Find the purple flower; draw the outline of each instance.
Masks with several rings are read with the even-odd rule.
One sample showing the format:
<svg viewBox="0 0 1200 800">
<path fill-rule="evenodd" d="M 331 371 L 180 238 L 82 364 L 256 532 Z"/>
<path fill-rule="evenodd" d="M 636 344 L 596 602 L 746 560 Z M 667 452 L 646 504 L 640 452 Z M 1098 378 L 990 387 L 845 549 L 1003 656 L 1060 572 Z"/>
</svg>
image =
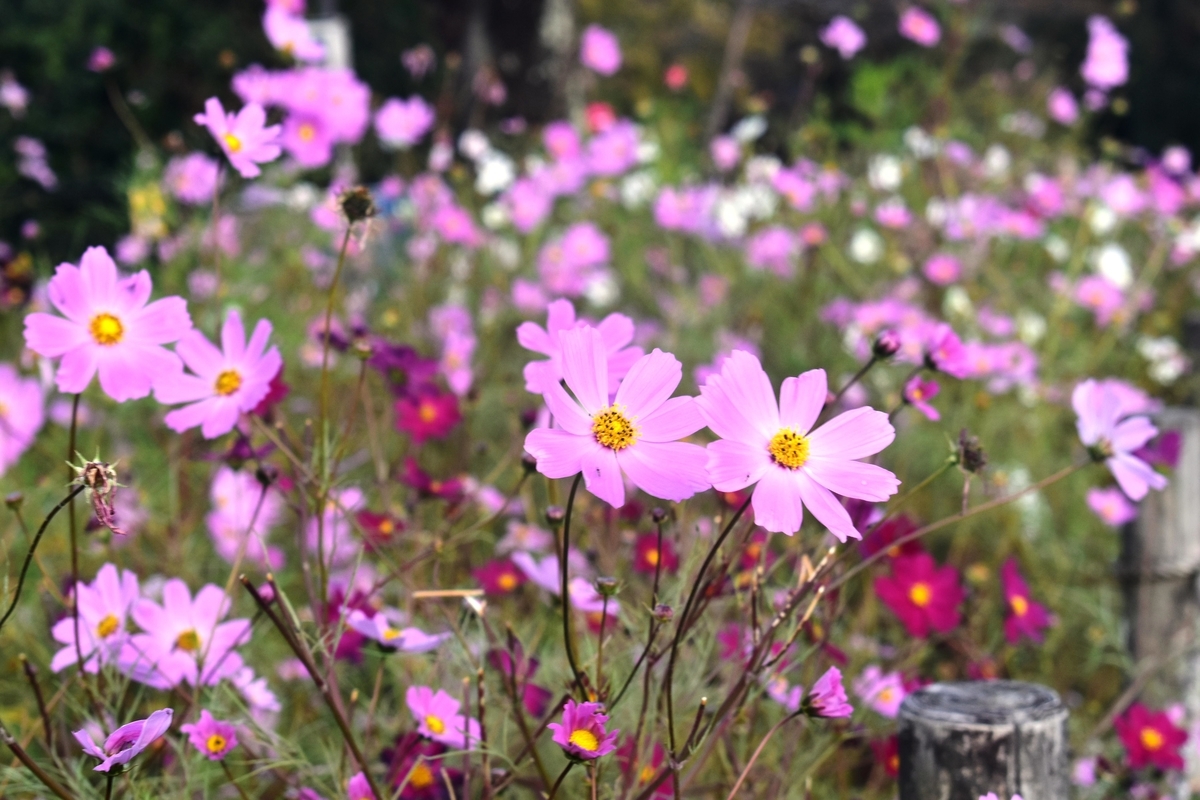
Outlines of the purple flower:
<svg viewBox="0 0 1200 800">
<path fill-rule="evenodd" d="M 835 667 L 830 667 L 817 681 L 802 703 L 802 707 L 810 716 L 830 718 L 849 717 L 853 712 L 853 708 L 849 703 L 842 681 L 841 672 Z"/>
<path fill-rule="evenodd" d="M 611 76 L 621 67 L 622 57 L 618 39 L 612 32 L 598 25 L 592 24 L 585 29 L 581 38 L 580 59 L 582 64 L 601 75 Z"/>
<path fill-rule="evenodd" d="M 382 144 L 386 147 L 394 149 L 406 149 L 419 142 L 432 127 L 436 119 L 433 109 L 419 96 L 414 96 L 406 100 L 391 98 L 387 99 L 376 113 L 374 119 L 375 128 Z"/>
<path fill-rule="evenodd" d="M 147 719 L 135 721 L 122 726 L 106 738 L 102 748 L 96 744 L 86 729 L 75 731 L 74 736 L 86 753 L 100 759 L 102 763 L 94 767 L 94 771 L 109 773 L 121 772 L 128 763 L 156 740 L 166 733 L 170 726 L 173 714 L 172 709 L 167 708 L 152 713 Z"/>
<path fill-rule="evenodd" d="M 1128 409 L 1120 393 L 1109 384 L 1089 379 L 1076 386 L 1072 394 L 1072 405 L 1078 417 L 1077 428 L 1081 440 L 1089 449 L 1094 459 L 1105 461 L 1124 493 L 1133 501 L 1141 500 L 1151 488 L 1160 490 L 1166 487 L 1168 480 L 1132 453 L 1158 434 L 1155 426 L 1144 416 L 1126 416 Z"/>
<path fill-rule="evenodd" d="M 282 153 L 278 142 L 281 126 L 266 126 L 266 112 L 259 103 L 249 103 L 236 113 L 226 113 L 219 99 L 214 97 L 206 101 L 204 113 L 195 115 L 194 121 L 206 127 L 228 157 L 232 166 L 245 178 L 256 178 L 261 172 L 258 164 L 273 161 Z"/>
<path fill-rule="evenodd" d="M 179 358 L 161 346 L 179 340 L 192 327 L 184 299 L 172 296 L 147 304 L 152 288 L 150 276 L 145 270 L 127 278 L 120 277 L 115 263 L 102 246 L 86 250 L 78 268 L 68 263 L 60 264 L 48 286 L 49 300 L 66 318 L 38 312 L 25 318 L 25 341 L 30 350 L 46 358 L 62 357 L 55 378 L 60 391 L 73 394 L 84 391 L 98 372 L 102 390 L 119 403 L 148 396 L 156 379 L 179 370 Z"/>
<path fill-rule="evenodd" d="M 240 414 L 251 412 L 269 394 L 271 381 L 282 368 L 282 358 L 274 345 L 267 351 L 267 342 L 273 326 L 266 319 L 258 322 L 248 344 L 240 315 L 232 309 L 226 317 L 221 336 L 222 350 L 217 350 L 202 333 L 196 330 L 189 331 L 177 344 L 177 352 L 194 375 L 178 370 L 160 379 L 155 388 L 156 399 L 165 404 L 189 404 L 166 414 L 166 425 L 179 433 L 200 425 L 203 437 L 211 439 L 229 432 L 236 424 Z"/>
<path fill-rule="evenodd" d="M 109 48 L 102 46 L 98 46 L 94 48 L 89 57 L 87 66 L 90 71 L 100 73 L 105 71 L 112 67 L 115 63 L 115 57 L 113 53 Z"/>
<path fill-rule="evenodd" d="M 554 731 L 553 741 L 564 749 L 569 758 L 584 760 L 592 760 L 603 756 L 615 750 L 619 731 L 606 732 L 605 725 L 609 718 L 602 713 L 604 705 L 594 702 L 587 702 L 579 704 L 569 698 L 564 706 L 562 723 L 550 723 L 547 727 Z"/>
<path fill-rule="evenodd" d="M 235 728 L 232 724 L 214 719 L 208 709 L 200 711 L 200 718 L 197 723 L 181 725 L 180 731 L 188 735 L 191 744 L 211 761 L 221 761 L 238 743 Z"/>
<path fill-rule="evenodd" d="M 1088 18 L 1089 42 L 1085 61 L 1081 68 L 1081 75 L 1088 84 L 1098 90 L 1107 91 L 1125 83 L 1128 78 L 1128 42 L 1117 30 L 1110 20 L 1102 16 L 1094 15 Z"/>
<path fill-rule="evenodd" d="M 820 34 L 821 41 L 827 46 L 837 50 L 843 59 L 850 60 L 866 43 L 866 37 L 861 28 L 846 16 L 838 15 L 831 20 L 827 27 L 822 30 Z"/>
</svg>

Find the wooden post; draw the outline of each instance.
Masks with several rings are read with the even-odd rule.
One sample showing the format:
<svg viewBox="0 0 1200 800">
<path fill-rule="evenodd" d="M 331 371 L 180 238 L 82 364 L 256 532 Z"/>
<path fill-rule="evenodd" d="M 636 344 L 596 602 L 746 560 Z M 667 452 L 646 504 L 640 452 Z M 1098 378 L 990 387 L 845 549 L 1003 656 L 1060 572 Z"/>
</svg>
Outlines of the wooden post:
<svg viewBox="0 0 1200 800">
<path fill-rule="evenodd" d="M 1044 686 L 1012 681 L 983 681 L 932 684 L 906 697 L 899 712 L 899 800 L 976 800 L 990 792 L 1006 800 L 1018 793 L 1026 800 L 1062 800 L 1070 795 L 1067 725 L 1068 712 L 1056 692 Z"/>
</svg>

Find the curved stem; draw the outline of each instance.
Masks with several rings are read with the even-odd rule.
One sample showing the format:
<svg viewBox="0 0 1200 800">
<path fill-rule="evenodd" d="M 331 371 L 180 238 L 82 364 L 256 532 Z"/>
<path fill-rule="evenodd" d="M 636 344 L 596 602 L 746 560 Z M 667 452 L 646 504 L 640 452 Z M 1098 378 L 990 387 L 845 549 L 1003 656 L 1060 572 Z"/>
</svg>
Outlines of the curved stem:
<svg viewBox="0 0 1200 800">
<path fill-rule="evenodd" d="M 575 765 L 575 761 L 571 761 L 559 776 L 555 782 L 548 796 L 548 800 L 553 800 L 555 797 L 557 792 L 567 775 Z"/>
<path fill-rule="evenodd" d="M 850 388 L 860 381 L 876 364 L 880 359 L 873 354 L 866 364 L 838 391 L 832 400 L 825 405 L 830 406 L 834 406 Z"/>
<path fill-rule="evenodd" d="M 570 624 L 570 604 L 568 590 L 568 580 L 570 541 L 570 529 L 575 496 L 582 477 L 582 472 L 575 476 L 568 496 L 563 527 L 563 537 L 560 561 L 561 581 L 561 599 L 563 618 L 564 641 L 569 663 L 576 684 L 580 692 L 586 696 L 586 685 L 576 661 Z"/>
<path fill-rule="evenodd" d="M 77 484 L 51 511 L 42 523 L 34 537 L 22 566 L 13 598 L 6 612 L 0 619 L 0 630 L 2 630 L 5 624 L 14 611 L 18 603 L 30 564 L 33 560 L 36 549 L 43 535 L 49 524 L 61 509 L 69 504 L 86 487 Z M 83 662 L 81 655 L 78 662 L 82 669 Z"/>
<path fill-rule="evenodd" d="M 803 712 L 798 711 L 783 718 L 772 727 L 757 747 L 728 795 L 726 800 L 733 800 L 738 790 L 745 780 L 760 754 L 774 734 L 789 721 L 801 715 Z"/>
</svg>

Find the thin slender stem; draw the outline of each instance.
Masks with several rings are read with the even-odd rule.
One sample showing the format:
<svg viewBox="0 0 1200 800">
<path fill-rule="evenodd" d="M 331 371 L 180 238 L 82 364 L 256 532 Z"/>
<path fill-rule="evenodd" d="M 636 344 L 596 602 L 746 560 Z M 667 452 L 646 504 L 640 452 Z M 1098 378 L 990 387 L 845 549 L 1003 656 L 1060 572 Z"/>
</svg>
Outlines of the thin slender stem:
<svg viewBox="0 0 1200 800">
<path fill-rule="evenodd" d="M 727 797 L 726 800 L 733 800 L 742 784 L 745 780 L 756 761 L 768 742 L 783 725 L 801 715 L 803 712 L 798 711 L 783 718 L 772 727 L 756 748 Z"/>
<path fill-rule="evenodd" d="M 47 751 L 53 752 L 52 727 L 42 690 L 38 681 L 36 668 L 28 660 L 23 652 L 19 656 L 24 672 L 34 694 L 43 725 Z"/>
<path fill-rule="evenodd" d="M 347 250 L 354 224 L 349 224 L 343 238 L 335 271 L 328 293 L 324 323 L 322 362 L 320 386 L 320 413 L 321 429 L 319 434 L 323 439 L 327 420 L 329 383 L 328 378 L 328 363 L 331 340 L 331 322 L 338 283 L 344 267 Z"/>
<path fill-rule="evenodd" d="M 598 694 L 603 690 L 602 668 L 602 659 L 604 639 L 604 635 L 607 619 L 607 609 L 609 598 L 606 594 L 603 600 L 596 659 L 596 672 L 595 687 Z"/>
<path fill-rule="evenodd" d="M 0 724 L 0 740 L 6 744 L 20 762 L 28 769 L 54 794 L 62 800 L 76 800 L 68 790 L 55 780 L 39 765 L 34 761 L 2 724 Z"/>
<path fill-rule="evenodd" d="M 571 761 L 559 776 L 555 782 L 548 796 L 548 800 L 554 800 L 557 792 L 567 775 L 575 765 L 575 761 Z"/>
<path fill-rule="evenodd" d="M 110 772 L 107 776 L 105 795 L 105 800 L 111 800 L 113 784 L 114 782 L 115 774 Z"/>
<path fill-rule="evenodd" d="M 849 389 L 857 383 L 879 362 L 879 358 L 873 354 L 866 364 L 838 391 L 833 399 L 826 405 L 831 406 L 837 405 L 837 403 Z"/>
<path fill-rule="evenodd" d="M 564 642 L 569 663 L 579 692 L 586 697 L 586 683 L 577 664 L 574 652 L 570 621 L 571 612 L 568 589 L 568 580 L 570 541 L 570 531 L 573 507 L 576 493 L 582 478 L 582 473 L 578 473 L 574 479 L 568 497 L 565 514 L 560 562 L 561 578 L 561 602 L 562 606 Z"/>
<path fill-rule="evenodd" d="M 236 789 L 242 800 L 250 800 L 249 796 L 239 783 L 225 760 L 221 758 L 220 762 L 230 784 Z"/>
<path fill-rule="evenodd" d="M 48 525 L 63 507 L 70 505 L 75 496 L 84 490 L 84 485 L 77 485 L 49 513 L 37 531 L 28 551 L 19 576 L 15 592 L 9 607 L 2 618 L 0 616 L 0 630 L 2 630 L 5 624 L 14 611 L 18 603 L 27 573 L 34 556 L 37 547 Z M 81 669 L 83 662 L 82 654 L 78 652 L 78 639 L 76 642 L 78 659 Z"/>
<path fill-rule="evenodd" d="M 79 574 L 75 508 L 73 501 L 76 492 L 68 497 L 69 542 L 71 559 L 71 584 L 72 588 L 71 603 L 74 647 L 75 646 L 78 666 L 82 672 L 84 662 L 80 641 L 78 603 L 78 588 Z M 76 448 L 78 413 L 81 394 L 76 392 L 73 399 L 67 458 L 68 465 L 74 462 Z M 73 468 L 69 467 L 69 478 L 73 481 L 75 476 Z"/>
<path fill-rule="evenodd" d="M 620 701 L 623 697 L 626 691 L 636 676 L 642 664 L 646 659 L 650 652 L 656 636 L 661 627 L 652 618 L 650 632 L 648 637 L 648 641 L 645 647 L 616 697 L 607 707 L 610 712 Z"/>
</svg>

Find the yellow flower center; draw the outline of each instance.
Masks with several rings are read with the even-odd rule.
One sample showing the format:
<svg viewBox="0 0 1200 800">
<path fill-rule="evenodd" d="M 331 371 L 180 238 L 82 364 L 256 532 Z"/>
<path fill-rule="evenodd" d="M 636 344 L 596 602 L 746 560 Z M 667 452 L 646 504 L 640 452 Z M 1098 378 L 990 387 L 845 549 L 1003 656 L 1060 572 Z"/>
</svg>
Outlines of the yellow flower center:
<svg viewBox="0 0 1200 800">
<path fill-rule="evenodd" d="M 1025 616 L 1028 612 L 1029 608 L 1029 604 L 1026 598 L 1020 595 L 1016 595 L 1010 598 L 1010 604 L 1015 614 L 1019 617 Z"/>
<path fill-rule="evenodd" d="M 639 783 L 645 784 L 652 780 L 656 774 L 654 768 L 650 765 L 646 765 L 641 770 L 639 776 Z"/>
<path fill-rule="evenodd" d="M 313 125 L 308 123 L 304 123 L 299 128 L 298 133 L 300 140 L 307 142 L 315 138 L 315 129 Z"/>
<path fill-rule="evenodd" d="M 638 437 L 638 431 L 631 420 L 615 405 L 597 412 L 593 417 L 593 433 L 598 443 L 614 451 L 620 451 L 634 444 Z"/>
<path fill-rule="evenodd" d="M 394 523 L 388 519 L 383 519 L 378 526 L 378 532 L 386 535 L 394 532 L 395 528 Z"/>
<path fill-rule="evenodd" d="M 418 413 L 419 419 L 425 423 L 432 423 L 437 417 L 437 409 L 432 403 L 422 402 L 419 406 Z"/>
<path fill-rule="evenodd" d="M 123 326 L 118 318 L 108 313 L 100 313 L 91 320 L 90 327 L 90 332 L 97 344 L 108 346 L 116 344 L 123 338 L 124 330 Z"/>
<path fill-rule="evenodd" d="M 878 695 L 877 700 L 882 703 L 890 703 L 894 697 L 894 691 L 890 687 L 882 690 Z"/>
<path fill-rule="evenodd" d="M 426 726 L 433 734 L 442 734 L 445 730 L 445 725 L 442 719 L 433 715 L 428 715 L 425 719 Z"/>
<path fill-rule="evenodd" d="M 108 614 L 100 620 L 97 626 L 96 631 L 100 638 L 106 638 L 116 632 L 121 625 L 116 615 Z"/>
<path fill-rule="evenodd" d="M 214 754 L 223 752 L 227 744 L 225 737 L 219 734 L 212 734 L 206 741 L 206 747 L 209 752 Z"/>
<path fill-rule="evenodd" d="M 243 145 L 239 137 L 231 132 L 227 132 L 223 135 L 223 139 L 228 150 L 232 153 L 237 153 L 242 149 Z"/>
<path fill-rule="evenodd" d="M 931 588 L 927 583 L 919 582 L 913 585 L 909 592 L 909 598 L 915 605 L 921 608 L 928 606 L 932 598 L 932 592 Z"/>
<path fill-rule="evenodd" d="M 506 572 L 499 576 L 497 582 L 500 588 L 506 591 L 510 591 L 516 587 L 517 583 L 517 578 L 512 573 Z"/>
<path fill-rule="evenodd" d="M 403 633 L 399 630 L 389 627 L 382 632 L 382 638 L 386 641 L 391 641 L 399 638 Z"/>
<path fill-rule="evenodd" d="M 599 743 L 597 738 L 592 732 L 582 729 L 573 731 L 569 738 L 569 743 L 588 751 L 595 751 L 598 747 Z"/>
<path fill-rule="evenodd" d="M 180 649 L 189 652 L 197 652 L 200 648 L 200 640 L 196 630 L 186 630 L 177 637 L 176 646 Z"/>
<path fill-rule="evenodd" d="M 647 563 L 652 566 L 657 566 L 660 560 L 660 555 L 658 549 L 656 548 L 646 551 L 645 556 L 644 556 Z"/>
<path fill-rule="evenodd" d="M 1158 730 L 1151 728 L 1143 728 L 1140 734 L 1140 740 L 1143 746 L 1148 750 L 1155 751 L 1161 748 L 1165 743 L 1164 737 Z"/>
<path fill-rule="evenodd" d="M 235 370 L 225 370 L 219 374 L 215 386 L 216 393 L 223 396 L 229 396 L 236 392 L 242 384 L 242 376 Z"/>
<path fill-rule="evenodd" d="M 408 785 L 415 789 L 424 789 L 434 785 L 434 777 L 431 769 L 423 763 L 417 763 L 412 769 L 409 775 Z"/>
<path fill-rule="evenodd" d="M 773 436 L 768 446 L 769 453 L 777 464 L 788 469 L 794 470 L 803 466 L 809 458 L 810 445 L 807 437 L 793 430 L 785 428 L 781 430 Z"/>
</svg>

